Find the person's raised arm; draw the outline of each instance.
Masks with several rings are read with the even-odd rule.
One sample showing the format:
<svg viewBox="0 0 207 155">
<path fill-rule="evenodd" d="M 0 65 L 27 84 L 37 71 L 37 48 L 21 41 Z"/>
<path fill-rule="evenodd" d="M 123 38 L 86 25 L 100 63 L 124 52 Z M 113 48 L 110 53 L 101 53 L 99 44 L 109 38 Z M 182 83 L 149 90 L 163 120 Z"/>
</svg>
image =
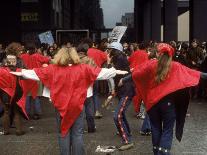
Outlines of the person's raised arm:
<svg viewBox="0 0 207 155">
<path fill-rule="evenodd" d="M 26 79 L 31 79 L 32 80 L 39 81 L 40 80 L 38 76 L 36 74 L 34 70 L 28 70 L 22 69 L 22 71 L 20 72 L 9 72 L 12 74 L 18 76 L 20 76 Z"/>
<path fill-rule="evenodd" d="M 97 78 L 97 80 L 106 80 L 114 77 L 118 74 L 119 75 L 124 75 L 128 73 L 128 71 L 126 71 L 116 70 L 116 69 L 112 67 L 113 68 L 108 69 L 106 68 L 102 68 Z"/>
</svg>

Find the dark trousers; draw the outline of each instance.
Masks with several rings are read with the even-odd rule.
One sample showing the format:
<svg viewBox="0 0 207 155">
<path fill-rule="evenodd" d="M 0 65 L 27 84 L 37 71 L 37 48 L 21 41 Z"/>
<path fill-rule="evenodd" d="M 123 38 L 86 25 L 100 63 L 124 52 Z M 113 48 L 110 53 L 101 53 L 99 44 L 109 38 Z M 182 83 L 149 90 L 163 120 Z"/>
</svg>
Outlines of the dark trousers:
<svg viewBox="0 0 207 155">
<path fill-rule="evenodd" d="M 149 118 L 150 118 L 152 133 L 152 137 L 153 149 L 154 155 L 167 155 L 171 154 L 169 152 L 171 148 L 173 137 L 173 129 L 176 118 L 175 109 L 175 105 L 167 100 L 163 100 L 151 108 L 148 112 Z"/>
<path fill-rule="evenodd" d="M 92 97 L 90 97 L 86 99 L 84 104 L 85 106 L 86 119 L 88 127 L 88 132 L 93 132 L 95 131 L 95 127 L 94 114 L 94 105 Z"/>
<path fill-rule="evenodd" d="M 145 118 L 142 125 L 141 130 L 143 132 L 151 132 L 151 128 L 150 121 L 148 114 L 146 114 Z"/>
<path fill-rule="evenodd" d="M 22 117 L 18 108 L 18 105 L 16 103 L 13 105 L 6 103 L 4 105 L 3 103 L 4 113 L 2 117 L 2 121 L 4 132 L 5 134 L 9 134 L 9 130 L 11 122 L 11 119 L 10 117 L 15 117 L 13 118 L 12 118 L 14 121 L 16 129 L 16 133 L 20 133 L 24 130 L 22 128 L 21 117 Z"/>
<path fill-rule="evenodd" d="M 98 81 L 96 81 L 94 82 L 93 91 L 93 98 L 92 96 L 95 107 L 95 111 L 99 111 L 100 107 L 100 100 L 98 94 L 99 94 L 98 91 L 99 87 L 98 86 Z"/>
</svg>

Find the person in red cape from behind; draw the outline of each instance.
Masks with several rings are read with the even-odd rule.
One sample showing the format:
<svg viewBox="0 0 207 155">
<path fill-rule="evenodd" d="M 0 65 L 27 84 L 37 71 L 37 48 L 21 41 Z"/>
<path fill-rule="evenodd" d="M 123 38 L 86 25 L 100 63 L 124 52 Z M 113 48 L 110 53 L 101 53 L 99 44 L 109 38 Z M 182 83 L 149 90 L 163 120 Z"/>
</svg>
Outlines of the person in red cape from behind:
<svg viewBox="0 0 207 155">
<path fill-rule="evenodd" d="M 4 112 L 2 117 L 3 121 L 3 125 L 4 135 L 6 135 L 10 134 L 10 129 L 9 131 L 10 126 L 14 120 L 16 131 L 16 135 L 23 135 L 24 133 L 21 121 L 21 113 L 23 113 L 26 118 L 28 118 L 25 109 L 25 94 L 22 92 L 26 92 L 26 90 L 24 86 L 24 82 L 15 76 L 11 74 L 10 75 L 10 71 L 18 71 L 18 68 L 20 68 L 24 67 L 21 61 L 18 57 L 18 56 L 21 51 L 21 44 L 14 42 L 10 44 L 9 44 L 6 50 L 6 56 L 7 54 L 6 60 L 4 66 L 0 68 L 0 99 L 3 105 Z"/>
<path fill-rule="evenodd" d="M 169 45 L 164 43 L 160 43 L 157 47 L 159 54 L 158 60 L 150 60 L 134 70 L 131 77 L 129 76 L 124 78 L 120 81 L 120 85 L 130 79 L 134 81 L 136 86 L 139 91 L 142 98 L 146 106 L 148 115 L 149 115 L 152 129 L 152 137 L 153 151 L 155 155 L 166 154 L 170 154 L 171 147 L 173 138 L 173 131 L 175 120 L 176 122 L 176 137 L 180 142 L 182 138 L 184 124 L 190 97 L 189 92 L 189 88 L 198 84 L 201 77 L 202 78 L 207 79 L 207 74 L 196 71 L 191 69 L 184 66 L 179 63 L 172 61 L 172 57 L 174 53 L 174 49 Z"/>
<path fill-rule="evenodd" d="M 102 69 L 98 67 L 94 68 L 86 64 L 79 64 L 80 62 L 79 56 L 74 48 L 61 48 L 55 56 L 52 64 L 44 68 L 36 68 L 32 70 L 23 70 L 20 72 L 12 72 L 12 74 L 18 75 L 27 78 L 35 80 L 40 80 L 50 91 L 50 96 L 53 104 L 57 111 L 57 120 L 59 128 L 60 135 L 59 136 L 59 143 L 61 155 L 62 154 L 84 155 L 85 154 L 83 142 L 83 131 L 84 121 L 83 110 L 84 102 L 86 99 L 87 94 L 87 90 L 94 82 L 97 79 L 104 75 L 109 74 L 110 78 L 115 76 L 117 74 L 125 74 L 129 72 L 115 70 L 114 68 L 110 69 Z"/>
<path fill-rule="evenodd" d="M 27 95 L 28 95 L 26 99 L 26 109 L 28 116 L 34 119 L 39 119 L 42 112 L 41 108 L 41 104 L 40 97 L 38 97 L 42 95 L 42 85 L 40 82 L 31 80 L 25 80 L 26 85 L 25 85 L 29 91 Z M 39 68 L 43 66 L 43 64 L 49 64 L 50 58 L 42 55 L 40 49 L 37 50 L 37 49 L 34 44 L 28 44 L 27 47 L 28 53 L 25 53 L 21 54 L 20 58 L 22 59 L 27 69 Z M 33 111 L 33 116 L 31 112 Z M 33 107 L 33 110 L 32 109 Z"/>
</svg>

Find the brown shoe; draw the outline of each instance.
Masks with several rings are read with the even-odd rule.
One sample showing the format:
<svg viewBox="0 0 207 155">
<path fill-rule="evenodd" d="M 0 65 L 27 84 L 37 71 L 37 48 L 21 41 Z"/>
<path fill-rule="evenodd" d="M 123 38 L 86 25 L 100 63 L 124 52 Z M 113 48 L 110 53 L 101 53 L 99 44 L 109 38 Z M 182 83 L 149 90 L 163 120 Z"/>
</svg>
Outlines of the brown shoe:
<svg viewBox="0 0 207 155">
<path fill-rule="evenodd" d="M 4 130 L 3 135 L 9 135 L 11 133 L 9 131 L 5 131 Z"/>
<path fill-rule="evenodd" d="M 17 132 L 16 130 L 16 135 L 19 136 L 24 135 L 26 133 L 23 131 L 18 132 L 20 131 Z"/>
</svg>

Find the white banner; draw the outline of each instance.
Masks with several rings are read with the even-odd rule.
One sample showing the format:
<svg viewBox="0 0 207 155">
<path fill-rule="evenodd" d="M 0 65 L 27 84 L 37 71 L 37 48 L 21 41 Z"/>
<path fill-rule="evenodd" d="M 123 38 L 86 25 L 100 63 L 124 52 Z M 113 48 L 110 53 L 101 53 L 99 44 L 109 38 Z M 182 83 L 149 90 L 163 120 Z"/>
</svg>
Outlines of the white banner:
<svg viewBox="0 0 207 155">
<path fill-rule="evenodd" d="M 110 35 L 109 40 L 110 44 L 112 42 L 120 42 L 121 39 L 125 32 L 127 28 L 126 26 L 116 26 L 112 31 L 111 35 Z"/>
</svg>

